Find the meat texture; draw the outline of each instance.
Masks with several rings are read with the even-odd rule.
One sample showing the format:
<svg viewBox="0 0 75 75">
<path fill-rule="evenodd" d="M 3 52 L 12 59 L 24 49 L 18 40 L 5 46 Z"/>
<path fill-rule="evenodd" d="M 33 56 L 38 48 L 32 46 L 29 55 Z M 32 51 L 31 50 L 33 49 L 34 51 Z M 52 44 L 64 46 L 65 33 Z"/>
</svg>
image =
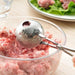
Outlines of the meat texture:
<svg viewBox="0 0 75 75">
<path fill-rule="evenodd" d="M 60 54 L 59 52 L 54 54 L 54 55 L 44 58 L 41 59 L 41 58 L 39 60 L 35 60 L 35 59 L 31 61 L 27 61 L 27 60 L 26 61 L 22 61 L 21 58 L 24 59 L 29 59 L 37 58 L 45 56 L 49 55 L 51 47 L 50 49 L 50 46 L 45 45 L 41 45 L 43 44 L 37 46 L 37 47 L 29 49 L 27 49 L 17 42 L 16 35 L 15 37 L 15 32 L 10 30 L 7 32 L 7 30 L 3 29 L 2 30 L 0 33 L 0 55 L 6 56 L 8 57 L 12 57 L 12 59 L 12 60 L 4 59 L 0 57 L 0 75 L 51 75 L 50 73 L 54 72 L 56 69 L 59 63 L 60 59 L 61 52 Z M 52 38 L 52 34 L 49 33 L 51 32 L 47 32 L 46 31 L 45 36 L 51 39 Z M 19 58 L 19 61 L 15 60 L 14 61 L 13 58 Z M 51 44 L 51 42 L 50 42 L 45 39 L 43 41 L 47 42 Z"/>
<path fill-rule="evenodd" d="M 51 5 L 52 5 L 56 2 L 53 0 L 38 0 L 39 7 L 40 6 L 44 8 L 48 8 L 50 4 Z"/>
<path fill-rule="evenodd" d="M 64 9 L 67 9 L 70 2 L 73 1 L 75 4 L 75 0 L 60 0 L 61 3 L 63 3 L 62 6 Z"/>
<path fill-rule="evenodd" d="M 73 56 L 73 64 L 75 68 L 75 56 Z"/>
</svg>

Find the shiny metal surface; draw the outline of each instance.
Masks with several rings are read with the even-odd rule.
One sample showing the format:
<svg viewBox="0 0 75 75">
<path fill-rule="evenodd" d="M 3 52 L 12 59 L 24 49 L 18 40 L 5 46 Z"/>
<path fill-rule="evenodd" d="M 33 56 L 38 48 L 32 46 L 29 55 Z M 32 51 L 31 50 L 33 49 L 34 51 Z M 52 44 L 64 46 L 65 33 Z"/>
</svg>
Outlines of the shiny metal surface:
<svg viewBox="0 0 75 75">
<path fill-rule="evenodd" d="M 43 30 L 42 26 L 40 25 L 41 24 L 36 21 L 32 20 L 28 20 L 23 22 L 17 27 L 16 32 L 16 36 L 19 42 L 23 45 L 24 45 L 25 48 L 32 48 L 36 46 L 41 42 L 42 38 L 37 35 L 39 34 L 43 34 L 44 33 Z"/>
</svg>

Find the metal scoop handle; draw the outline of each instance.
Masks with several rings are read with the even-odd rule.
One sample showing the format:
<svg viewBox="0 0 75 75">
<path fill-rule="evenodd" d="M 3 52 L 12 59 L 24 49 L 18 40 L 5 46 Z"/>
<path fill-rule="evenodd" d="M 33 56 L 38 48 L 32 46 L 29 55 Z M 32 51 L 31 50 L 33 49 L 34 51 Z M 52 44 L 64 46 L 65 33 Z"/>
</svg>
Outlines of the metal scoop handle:
<svg viewBox="0 0 75 75">
<path fill-rule="evenodd" d="M 44 38 L 49 41 L 53 43 L 55 45 L 50 44 L 46 42 L 43 42 L 42 40 L 41 44 L 49 45 L 51 47 L 59 49 L 63 51 L 71 56 L 72 56 L 74 55 L 67 51 L 75 52 L 75 49 L 72 49 L 61 45 L 50 39 L 41 34 L 38 35 L 42 38 Z"/>
</svg>

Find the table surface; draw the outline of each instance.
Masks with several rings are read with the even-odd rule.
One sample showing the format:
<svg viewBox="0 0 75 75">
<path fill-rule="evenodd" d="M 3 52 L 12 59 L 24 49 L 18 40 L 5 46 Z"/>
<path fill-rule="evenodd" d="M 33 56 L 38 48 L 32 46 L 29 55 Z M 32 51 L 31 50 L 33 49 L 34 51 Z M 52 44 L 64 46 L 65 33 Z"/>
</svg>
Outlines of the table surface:
<svg viewBox="0 0 75 75">
<path fill-rule="evenodd" d="M 34 10 L 31 8 L 27 2 L 27 0 L 13 0 L 12 6 L 9 14 L 8 17 L 13 16 L 31 16 L 43 18 L 53 22 L 59 26 L 59 27 L 63 29 L 66 34 L 67 38 L 67 41 L 66 46 L 68 46 L 74 48 L 75 48 L 75 23 L 73 22 L 65 22 L 57 20 L 56 20 L 49 18 L 46 17 L 39 14 Z M 75 75 L 75 68 L 73 66 L 72 59 L 73 58 L 68 55 L 64 53 L 63 52 L 60 64 L 57 70 L 54 75 Z"/>
</svg>

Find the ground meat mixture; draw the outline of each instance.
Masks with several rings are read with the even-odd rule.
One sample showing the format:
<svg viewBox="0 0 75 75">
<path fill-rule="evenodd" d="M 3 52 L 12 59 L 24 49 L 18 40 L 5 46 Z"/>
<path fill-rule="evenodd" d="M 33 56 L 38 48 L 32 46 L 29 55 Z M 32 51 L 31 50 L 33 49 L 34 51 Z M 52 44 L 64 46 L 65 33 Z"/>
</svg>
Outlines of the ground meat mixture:
<svg viewBox="0 0 75 75">
<path fill-rule="evenodd" d="M 64 9 L 67 9 L 70 2 L 73 1 L 75 4 L 75 0 L 60 0 L 61 3 L 64 3 L 62 5 Z"/>
<path fill-rule="evenodd" d="M 28 61 L 24 61 L 20 60 L 20 61 L 15 60 L 11 60 L 0 58 L 0 75 L 51 75 L 49 74 L 56 70 L 57 67 L 60 59 L 60 54 L 55 54 L 54 56 L 45 58 L 43 59 Z M 21 45 L 19 43 L 16 39 L 16 37 L 14 31 L 9 30 L 8 32 L 6 29 L 6 27 L 2 28 L 4 29 L 0 29 L 3 31 L 0 31 L 0 55 L 1 55 L 14 58 L 21 58 L 25 59 L 27 58 L 31 58 L 31 59 L 40 57 L 45 56 L 49 54 L 49 48 L 51 47 L 44 45 L 40 45 L 36 47 L 31 49 L 27 49 L 25 48 Z M 49 38 L 52 38 L 52 34 L 51 34 L 48 32 L 46 32 L 46 36 Z M 51 43 L 45 40 L 43 40 L 49 43 Z"/>
<path fill-rule="evenodd" d="M 38 0 L 39 7 L 40 6 L 46 8 L 50 7 L 48 6 L 54 4 L 56 2 L 53 0 Z"/>
</svg>

